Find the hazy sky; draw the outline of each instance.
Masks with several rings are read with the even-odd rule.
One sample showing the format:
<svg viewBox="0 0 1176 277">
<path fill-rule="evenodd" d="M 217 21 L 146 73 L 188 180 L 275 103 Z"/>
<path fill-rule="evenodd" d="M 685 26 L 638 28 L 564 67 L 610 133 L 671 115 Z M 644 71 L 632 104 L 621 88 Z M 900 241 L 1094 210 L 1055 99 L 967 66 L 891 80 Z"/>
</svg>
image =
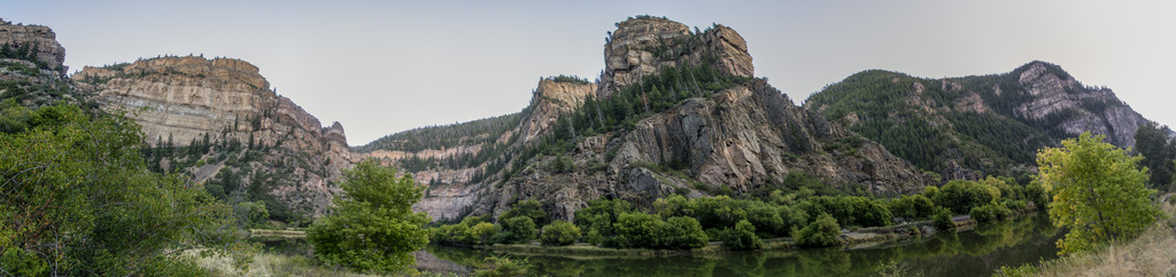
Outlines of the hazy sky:
<svg viewBox="0 0 1176 277">
<path fill-rule="evenodd" d="M 105 65 L 165 54 L 238 57 L 256 65 L 276 89 L 328 124 L 335 120 L 344 124 L 350 144 L 359 145 L 398 131 L 426 125 L 446 124 L 520 111 L 527 103 L 540 75 L 575 74 L 595 79 L 603 67 L 602 48 L 606 32 L 614 29 L 613 23 L 638 14 L 664 16 L 703 29 L 715 21 L 735 28 L 748 42 L 758 76 L 766 77 L 798 103 L 812 93 L 857 71 L 876 68 L 899 71 L 922 77 L 943 77 L 1007 72 L 1033 59 L 1057 63 L 1085 84 L 1111 87 L 1119 97 L 1145 116 L 1165 124 L 1176 123 L 1172 81 L 1176 59 L 1176 1 L 773 1 L 751 2 L 719 1 L 544 1 L 522 2 L 492 1 L 447 2 L 443 1 L 106 1 L 0 0 L 0 17 L 16 22 L 51 26 L 67 50 L 66 63 L 75 71 L 86 65 Z"/>
</svg>

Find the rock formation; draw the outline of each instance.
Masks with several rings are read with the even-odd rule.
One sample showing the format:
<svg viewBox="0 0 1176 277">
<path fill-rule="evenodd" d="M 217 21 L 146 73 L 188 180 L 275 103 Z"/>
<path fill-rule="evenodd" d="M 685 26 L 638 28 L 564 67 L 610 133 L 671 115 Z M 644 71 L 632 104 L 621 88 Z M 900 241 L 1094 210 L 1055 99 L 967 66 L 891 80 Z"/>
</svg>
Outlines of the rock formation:
<svg viewBox="0 0 1176 277">
<path fill-rule="evenodd" d="M 267 191 L 295 210 L 319 215 L 329 205 L 342 169 L 350 166 L 352 159 L 342 125 L 337 122 L 324 128 L 319 121 L 288 98 L 277 94 L 260 74 L 257 67 L 244 61 L 227 58 L 206 59 L 202 57 L 163 57 L 104 67 L 85 67 L 82 71 L 71 76 L 80 90 L 89 91 L 104 110 L 125 112 L 141 125 L 148 144 L 154 146 L 186 147 L 194 144 L 237 143 L 249 145 L 248 151 L 257 151 L 260 155 L 242 165 L 224 167 L 226 160 L 219 153 L 203 155 L 197 159 L 207 164 L 186 169 L 199 181 L 211 180 L 229 169 L 245 181 L 247 187 L 262 182 L 275 185 Z"/>
<path fill-rule="evenodd" d="M 590 200 L 605 197 L 626 199 L 642 205 L 672 194 L 684 194 L 693 197 L 726 193 L 746 193 L 769 186 L 780 185 L 791 175 L 808 174 L 844 190 L 865 190 L 880 194 L 896 194 L 920 190 L 929 180 L 908 163 L 890 154 L 886 149 L 793 104 L 787 97 L 761 80 L 753 80 L 754 69 L 744 39 L 732 29 L 718 24 L 704 31 L 690 31 L 685 25 L 662 18 L 638 17 L 619 23 L 605 46 L 605 69 L 597 84 L 553 78 L 541 80 L 531 102 L 518 118 L 490 124 L 480 121 L 444 127 L 430 132 L 466 133 L 467 139 L 430 148 L 408 147 L 405 142 L 424 136 L 424 132 L 397 134 L 360 148 L 370 156 L 383 157 L 415 174 L 417 180 L 433 184 L 424 200 L 415 207 L 438 220 L 455 220 L 469 214 L 499 214 L 521 199 L 539 199 L 554 217 L 569 219 Z M 712 66 L 718 73 L 748 80 L 731 88 L 709 91 L 706 97 L 691 98 L 669 109 L 636 121 L 632 128 L 577 138 L 572 152 L 526 155 L 541 151 L 543 138 L 553 133 L 552 126 L 565 115 L 578 110 L 588 98 L 605 99 L 670 67 Z M 478 177 L 429 182 L 438 171 L 471 172 Z M 424 157 L 449 161 L 432 163 L 426 168 L 410 168 Z M 500 128 L 482 128 L 483 132 L 468 131 L 478 124 Z M 455 168 L 445 164 L 463 164 Z"/>
</svg>

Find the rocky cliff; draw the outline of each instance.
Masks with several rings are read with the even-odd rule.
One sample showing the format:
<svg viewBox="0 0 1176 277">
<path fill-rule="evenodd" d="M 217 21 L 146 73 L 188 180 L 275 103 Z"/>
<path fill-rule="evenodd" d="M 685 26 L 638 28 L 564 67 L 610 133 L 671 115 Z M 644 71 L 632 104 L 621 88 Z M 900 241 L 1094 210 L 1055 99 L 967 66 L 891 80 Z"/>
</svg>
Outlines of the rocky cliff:
<svg viewBox="0 0 1176 277">
<path fill-rule="evenodd" d="M 806 102 L 806 106 L 850 127 L 854 131 L 881 143 L 895 153 L 927 170 L 934 171 L 948 178 L 980 178 L 986 175 L 1026 176 L 1031 173 L 1034 155 L 1040 147 L 1055 146 L 1062 139 L 1076 136 L 1086 131 L 1107 136 L 1107 141 L 1121 147 L 1133 147 L 1135 131 L 1149 121 L 1118 99 L 1110 89 L 1085 86 L 1056 65 L 1034 60 L 1005 74 L 937 79 L 919 78 L 899 73 L 873 70 L 855 74 L 810 97 Z"/>
<path fill-rule="evenodd" d="M 352 159 L 342 125 L 336 122 L 329 127 L 323 127 L 319 120 L 285 97 L 273 91 L 254 65 L 238 59 L 189 57 L 162 57 L 103 67 L 87 67 L 72 76 L 79 90 L 88 91 L 104 110 L 125 112 L 141 125 L 148 144 L 156 148 L 169 148 L 168 155 L 154 159 L 163 170 L 180 169 L 191 173 L 198 182 L 209 182 L 213 185 L 228 186 L 222 195 L 229 196 L 236 190 L 251 191 L 256 201 L 267 200 L 271 210 L 288 210 L 292 213 L 320 214 L 329 205 L 342 169 L 351 165 Z M 175 155 L 175 149 L 195 148 L 186 156 Z"/>
<path fill-rule="evenodd" d="M 429 148 L 409 147 L 385 139 L 361 148 L 371 156 L 381 156 L 415 174 L 418 180 L 431 184 L 426 198 L 415 207 L 440 220 L 454 220 L 469 214 L 499 214 L 521 199 L 538 199 L 554 217 L 568 219 L 589 201 L 600 197 L 623 198 L 645 206 L 657 198 L 679 193 L 691 196 L 752 193 L 766 189 L 788 187 L 795 176 L 813 176 L 841 190 L 880 194 L 894 194 L 918 190 L 930 180 L 907 162 L 890 154 L 886 149 L 793 104 L 782 93 L 756 78 L 745 40 L 732 29 L 718 24 L 704 31 L 690 31 L 685 25 L 662 18 L 638 17 L 619 23 L 605 45 L 605 70 L 596 84 L 550 77 L 539 82 L 531 102 L 517 120 L 501 121 L 482 132 L 470 131 L 478 122 L 436 128 L 466 135 L 463 144 L 447 144 Z M 477 178 L 432 181 L 433 172 L 472 170 Z M 437 160 L 424 167 L 416 166 L 421 158 Z M 414 135 L 392 135 L 406 141 Z"/>
<path fill-rule="evenodd" d="M 77 102 L 82 97 L 74 94 L 68 81 L 64 77 L 67 68 L 63 65 L 65 50 L 56 40 L 55 33 L 49 28 L 44 26 L 16 24 L 0 19 L 0 98 L 12 100 L 27 106 L 38 106 L 60 101 Z"/>
</svg>

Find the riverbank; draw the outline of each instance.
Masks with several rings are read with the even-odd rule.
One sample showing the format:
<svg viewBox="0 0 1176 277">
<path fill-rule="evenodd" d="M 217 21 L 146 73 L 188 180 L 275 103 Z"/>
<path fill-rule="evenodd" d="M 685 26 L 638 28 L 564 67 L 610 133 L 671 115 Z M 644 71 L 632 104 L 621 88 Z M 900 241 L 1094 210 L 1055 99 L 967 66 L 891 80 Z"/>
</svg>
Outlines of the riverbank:
<svg viewBox="0 0 1176 277">
<path fill-rule="evenodd" d="M 1137 238 L 1128 242 L 1113 243 L 1099 251 L 1083 255 L 1064 257 L 1035 264 L 1012 268 L 1004 268 L 994 275 L 1001 276 L 1176 276 L 1176 203 L 1172 203 L 1176 198 L 1170 198 L 1171 194 L 1162 197 L 1160 206 L 1165 215 L 1146 231 Z"/>
</svg>

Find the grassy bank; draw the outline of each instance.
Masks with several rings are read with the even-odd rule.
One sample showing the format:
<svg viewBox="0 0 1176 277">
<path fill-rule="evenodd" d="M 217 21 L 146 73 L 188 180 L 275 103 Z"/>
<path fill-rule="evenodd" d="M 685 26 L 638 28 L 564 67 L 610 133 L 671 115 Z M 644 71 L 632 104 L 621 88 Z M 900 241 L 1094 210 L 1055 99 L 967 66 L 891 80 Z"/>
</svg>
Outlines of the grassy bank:
<svg viewBox="0 0 1176 277">
<path fill-rule="evenodd" d="M 1176 206 L 1172 202 L 1175 198 L 1171 198 L 1160 206 L 1166 215 L 1133 241 L 1112 243 L 1098 251 L 1088 254 L 1064 257 L 1031 265 L 1027 265 L 1015 268 L 1006 268 L 994 275 L 1001 276 L 1176 276 L 1176 216 Z"/>
</svg>

